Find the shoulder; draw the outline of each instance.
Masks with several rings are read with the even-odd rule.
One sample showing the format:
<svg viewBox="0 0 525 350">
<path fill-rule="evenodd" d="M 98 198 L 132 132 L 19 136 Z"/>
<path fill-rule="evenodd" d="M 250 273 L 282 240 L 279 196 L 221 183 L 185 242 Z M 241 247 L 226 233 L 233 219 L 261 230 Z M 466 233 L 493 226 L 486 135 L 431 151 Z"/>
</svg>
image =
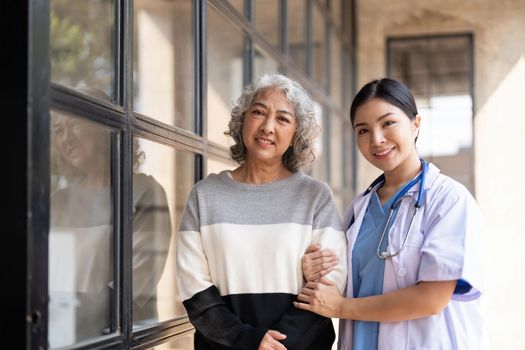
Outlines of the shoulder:
<svg viewBox="0 0 525 350">
<path fill-rule="evenodd" d="M 425 192 L 425 205 L 428 207 L 429 211 L 441 215 L 448 211 L 461 212 L 464 216 L 468 213 L 481 213 L 476 201 L 468 189 L 464 185 L 448 176 L 439 172 L 439 170 L 434 166 L 435 171 L 429 179 L 429 183 Z"/>
<path fill-rule="evenodd" d="M 445 199 L 452 202 L 456 202 L 462 200 L 474 200 L 472 195 L 464 185 L 448 176 L 440 172 L 438 168 L 431 164 L 429 171 L 429 183 L 426 190 L 433 200 L 440 199 Z"/>
<path fill-rule="evenodd" d="M 301 172 L 297 177 L 296 184 L 302 188 L 300 189 L 307 191 L 311 193 L 320 193 L 326 195 L 331 195 L 332 191 L 329 185 L 325 182 L 314 178 L 306 174 Z"/>
</svg>

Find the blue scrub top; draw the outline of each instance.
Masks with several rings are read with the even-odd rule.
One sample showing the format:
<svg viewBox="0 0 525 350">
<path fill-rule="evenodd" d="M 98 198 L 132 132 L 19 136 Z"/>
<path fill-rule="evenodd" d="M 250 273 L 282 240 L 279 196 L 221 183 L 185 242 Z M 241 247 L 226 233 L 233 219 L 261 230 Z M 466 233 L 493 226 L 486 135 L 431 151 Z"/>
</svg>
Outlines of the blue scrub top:
<svg viewBox="0 0 525 350">
<path fill-rule="evenodd" d="M 382 294 L 383 290 L 384 265 L 385 261 L 376 256 L 377 247 L 387 220 L 392 202 L 399 192 L 405 187 L 401 186 L 399 190 L 389 198 L 389 200 L 382 206 L 375 190 L 371 195 L 370 202 L 368 206 L 353 249 L 352 256 L 353 298 L 370 296 Z M 353 350 L 377 349 L 379 326 L 379 322 L 357 321 L 353 321 Z M 388 244 L 388 234 L 386 233 L 382 244 L 381 251 L 385 251 Z M 395 220 L 398 206 L 394 211 L 389 227 Z"/>
</svg>

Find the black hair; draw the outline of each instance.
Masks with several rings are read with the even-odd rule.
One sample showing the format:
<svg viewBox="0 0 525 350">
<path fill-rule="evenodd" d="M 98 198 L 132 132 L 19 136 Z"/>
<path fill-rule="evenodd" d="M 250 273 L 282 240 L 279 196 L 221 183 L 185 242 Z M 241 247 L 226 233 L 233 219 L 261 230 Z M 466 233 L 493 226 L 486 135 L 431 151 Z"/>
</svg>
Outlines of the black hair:
<svg viewBox="0 0 525 350">
<path fill-rule="evenodd" d="M 410 119 L 414 119 L 418 113 L 414 97 L 408 87 L 396 80 L 388 78 L 383 78 L 381 79 L 373 80 L 362 87 L 354 98 L 350 110 L 350 118 L 353 126 L 357 109 L 362 105 L 372 99 L 378 98 L 401 109 Z"/>
</svg>

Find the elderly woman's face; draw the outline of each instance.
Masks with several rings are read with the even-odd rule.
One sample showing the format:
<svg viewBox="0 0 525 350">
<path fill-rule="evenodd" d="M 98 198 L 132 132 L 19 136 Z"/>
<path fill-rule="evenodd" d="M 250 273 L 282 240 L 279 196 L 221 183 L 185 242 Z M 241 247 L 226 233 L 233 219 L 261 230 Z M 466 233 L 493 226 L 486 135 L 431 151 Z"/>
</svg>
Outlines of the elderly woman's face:
<svg viewBox="0 0 525 350">
<path fill-rule="evenodd" d="M 244 143 L 247 149 L 247 161 L 266 162 L 271 162 L 282 161 L 282 156 L 292 144 L 293 139 L 297 126 L 297 122 L 295 117 L 293 108 L 283 92 L 275 89 L 269 89 L 261 92 L 257 95 L 249 109 L 245 112 L 242 133 Z"/>
<path fill-rule="evenodd" d="M 102 128 L 98 127 L 92 123 L 83 120 L 79 118 L 71 117 L 54 112 L 51 113 L 51 123 L 52 137 L 56 150 L 60 153 L 64 160 L 76 168 L 82 170 L 92 168 L 98 164 L 97 159 L 106 159 L 107 154 L 107 144 L 109 139 Z"/>
</svg>

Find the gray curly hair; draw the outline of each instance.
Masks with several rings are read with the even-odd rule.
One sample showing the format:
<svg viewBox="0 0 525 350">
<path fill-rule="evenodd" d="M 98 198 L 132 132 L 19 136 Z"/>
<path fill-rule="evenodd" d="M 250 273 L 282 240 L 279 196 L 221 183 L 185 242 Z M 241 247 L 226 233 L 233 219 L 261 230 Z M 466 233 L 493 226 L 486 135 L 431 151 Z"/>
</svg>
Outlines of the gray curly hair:
<svg viewBox="0 0 525 350">
<path fill-rule="evenodd" d="M 297 127 L 290 147 L 284 154 L 282 160 L 285 167 L 290 171 L 295 172 L 300 169 L 308 167 L 315 158 L 315 141 L 319 137 L 321 129 L 315 118 L 314 105 L 307 91 L 298 83 L 283 75 L 277 74 L 264 74 L 257 79 L 253 84 L 246 86 L 242 94 L 238 99 L 231 112 L 231 119 L 228 125 L 228 130 L 224 134 L 232 137 L 235 143 L 230 149 L 230 156 L 241 165 L 245 162 L 247 155 L 247 151 L 242 138 L 242 132 L 244 120 L 244 113 L 248 110 L 259 93 L 269 89 L 275 89 L 283 92 L 287 99 L 292 105 L 297 123 Z"/>
</svg>

